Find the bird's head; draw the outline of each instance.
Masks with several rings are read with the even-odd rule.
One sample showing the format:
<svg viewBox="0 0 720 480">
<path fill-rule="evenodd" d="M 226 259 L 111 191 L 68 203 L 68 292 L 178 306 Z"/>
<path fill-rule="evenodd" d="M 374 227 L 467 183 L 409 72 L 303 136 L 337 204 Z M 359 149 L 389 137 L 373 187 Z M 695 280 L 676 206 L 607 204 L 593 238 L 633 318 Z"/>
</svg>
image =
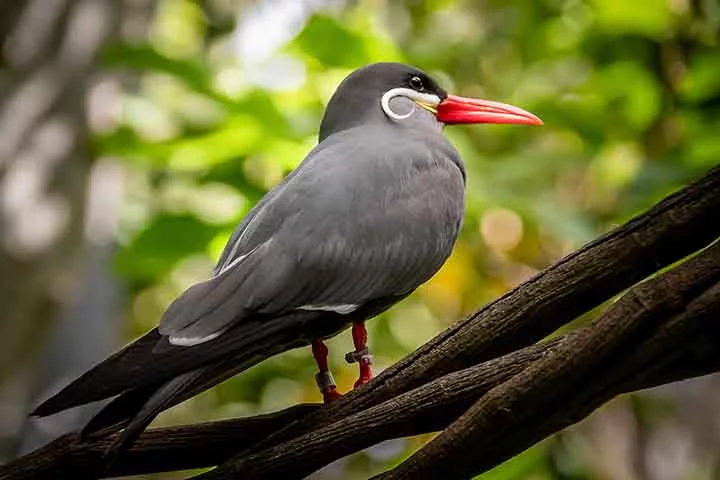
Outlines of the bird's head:
<svg viewBox="0 0 720 480">
<path fill-rule="evenodd" d="M 542 121 L 534 115 L 517 107 L 487 100 L 468 98 L 450 95 L 443 89 L 426 73 L 414 67 L 397 63 L 376 63 L 356 70 L 343 80 L 328 104 L 320 129 L 320 141 L 335 132 L 365 124 L 391 122 L 439 129 L 443 125 L 485 123 L 542 125 Z"/>
</svg>

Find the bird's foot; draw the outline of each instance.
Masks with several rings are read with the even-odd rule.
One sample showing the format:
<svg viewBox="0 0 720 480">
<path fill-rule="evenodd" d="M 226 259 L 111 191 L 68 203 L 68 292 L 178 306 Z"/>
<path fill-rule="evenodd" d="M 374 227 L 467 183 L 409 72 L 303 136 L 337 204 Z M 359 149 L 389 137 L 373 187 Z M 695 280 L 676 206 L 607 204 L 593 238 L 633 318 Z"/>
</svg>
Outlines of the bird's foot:
<svg viewBox="0 0 720 480">
<path fill-rule="evenodd" d="M 356 388 L 369 382 L 372 378 L 372 372 L 371 367 L 373 358 L 369 353 L 367 345 L 367 332 L 363 321 L 353 323 L 352 328 L 352 334 L 355 351 L 346 354 L 345 358 L 348 363 L 353 363 L 357 362 L 359 365 L 359 377 L 353 386 Z"/>
<path fill-rule="evenodd" d="M 328 404 L 342 397 L 342 393 L 338 392 L 335 386 L 331 386 L 321 392 L 323 396 L 323 400 L 324 404 Z"/>
<path fill-rule="evenodd" d="M 369 382 L 373 377 L 372 371 L 369 365 L 364 370 L 361 365 L 360 374 L 358 380 L 354 384 L 354 389 Z"/>
<path fill-rule="evenodd" d="M 324 403 L 327 404 L 341 397 L 343 395 L 338 392 L 334 378 L 329 370 L 325 370 L 317 373 L 315 377 L 318 387 L 323 396 Z"/>
<path fill-rule="evenodd" d="M 365 348 L 360 351 L 354 351 L 346 354 L 345 358 L 348 363 L 353 363 L 357 362 L 359 365 L 359 377 L 353 386 L 356 388 L 369 382 L 373 377 L 371 366 L 372 364 L 372 355 L 369 354 L 366 346 Z"/>
</svg>

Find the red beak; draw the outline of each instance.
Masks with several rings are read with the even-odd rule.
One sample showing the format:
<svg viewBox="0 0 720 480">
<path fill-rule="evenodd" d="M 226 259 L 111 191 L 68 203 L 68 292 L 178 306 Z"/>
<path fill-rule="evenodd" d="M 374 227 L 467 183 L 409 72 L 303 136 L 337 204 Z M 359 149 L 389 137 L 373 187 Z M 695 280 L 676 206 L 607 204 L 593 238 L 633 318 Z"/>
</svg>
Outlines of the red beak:
<svg viewBox="0 0 720 480">
<path fill-rule="evenodd" d="M 485 100 L 448 95 L 437 107 L 437 119 L 446 124 L 473 124 L 480 123 L 513 124 L 542 125 L 542 120 L 530 113 L 517 107 L 502 103 Z"/>
</svg>

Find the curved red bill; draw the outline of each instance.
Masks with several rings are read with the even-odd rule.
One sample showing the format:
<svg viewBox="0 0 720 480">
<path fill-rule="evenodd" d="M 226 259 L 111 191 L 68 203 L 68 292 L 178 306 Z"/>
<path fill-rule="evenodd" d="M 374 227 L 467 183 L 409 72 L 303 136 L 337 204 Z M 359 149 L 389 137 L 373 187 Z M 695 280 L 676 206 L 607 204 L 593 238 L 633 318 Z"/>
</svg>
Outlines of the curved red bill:
<svg viewBox="0 0 720 480">
<path fill-rule="evenodd" d="M 480 123 L 513 124 L 542 125 L 543 121 L 531 113 L 511 105 L 485 100 L 450 95 L 437 105 L 437 119 L 446 124 L 471 124 Z"/>
</svg>

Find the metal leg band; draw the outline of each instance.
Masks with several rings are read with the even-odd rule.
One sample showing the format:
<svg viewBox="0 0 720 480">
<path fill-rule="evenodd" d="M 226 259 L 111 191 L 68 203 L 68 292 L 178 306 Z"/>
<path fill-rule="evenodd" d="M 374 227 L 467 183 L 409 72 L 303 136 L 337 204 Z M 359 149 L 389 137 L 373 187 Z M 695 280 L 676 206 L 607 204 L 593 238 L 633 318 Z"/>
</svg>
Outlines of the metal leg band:
<svg viewBox="0 0 720 480">
<path fill-rule="evenodd" d="M 369 353 L 369 352 L 367 347 L 359 351 L 350 352 L 345 355 L 345 359 L 347 363 L 359 363 L 368 365 L 372 364 L 373 357 Z"/>
<path fill-rule="evenodd" d="M 332 374 L 329 370 L 319 372 L 315 375 L 315 379 L 319 389 L 322 393 L 330 387 L 335 387 L 336 385 L 335 380 Z"/>
</svg>

